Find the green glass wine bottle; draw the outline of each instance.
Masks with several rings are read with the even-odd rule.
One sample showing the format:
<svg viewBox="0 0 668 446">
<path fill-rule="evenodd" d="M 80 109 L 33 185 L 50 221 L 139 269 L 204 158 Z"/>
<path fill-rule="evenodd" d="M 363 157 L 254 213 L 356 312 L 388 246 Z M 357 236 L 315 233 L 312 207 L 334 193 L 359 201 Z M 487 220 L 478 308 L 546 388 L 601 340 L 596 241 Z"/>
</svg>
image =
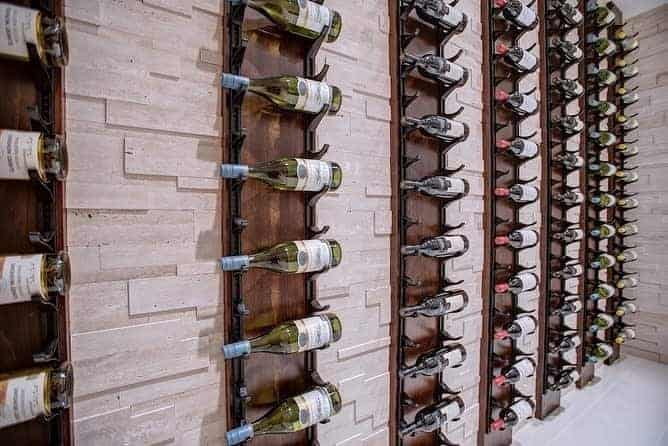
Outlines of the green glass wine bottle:
<svg viewBox="0 0 668 446">
<path fill-rule="evenodd" d="M 617 107 L 613 103 L 605 101 L 601 101 L 594 96 L 590 96 L 587 102 L 587 106 L 590 110 L 596 114 L 601 117 L 606 117 L 611 116 L 617 112 Z"/>
<path fill-rule="evenodd" d="M 613 133 L 605 131 L 598 131 L 594 129 L 589 131 L 589 136 L 590 140 L 598 146 L 602 148 L 606 148 L 611 146 L 617 143 L 617 137 Z"/>
<path fill-rule="evenodd" d="M 284 110 L 301 112 L 311 114 L 317 114 L 327 107 L 329 114 L 335 114 L 341 109 L 342 95 L 340 89 L 334 86 L 330 86 L 324 82 L 316 81 L 294 76 L 282 76 L 259 79 L 250 79 L 246 77 L 227 73 L 223 73 L 221 79 L 221 87 L 238 91 L 247 90 L 263 97 L 278 107 Z"/>
<path fill-rule="evenodd" d="M 587 74 L 600 86 L 608 86 L 613 85 L 617 82 L 617 78 L 616 74 L 612 71 L 605 69 L 600 69 L 597 65 L 592 63 L 587 68 Z"/>
<path fill-rule="evenodd" d="M 222 350 L 226 359 L 231 359 L 259 352 L 278 354 L 292 354 L 324 348 L 340 340 L 342 333 L 342 325 L 339 317 L 334 314 L 323 314 L 279 324 L 266 334 L 250 339 L 224 345 Z"/>
<path fill-rule="evenodd" d="M 231 179 L 241 179 L 252 178 L 263 182 L 279 190 L 317 192 L 328 186 L 332 191 L 338 189 L 342 181 L 342 171 L 340 165 L 333 162 L 296 158 L 281 158 L 271 161 L 257 164 L 253 166 L 232 164 L 222 164 L 221 169 L 221 177 Z"/>
<path fill-rule="evenodd" d="M 227 432 L 226 439 L 228 446 L 240 444 L 258 435 L 279 434 L 286 434 L 301 431 L 320 422 L 328 420 L 331 416 L 335 415 L 341 410 L 342 402 L 338 389 L 332 383 L 317 387 L 303 394 L 284 400 L 262 417 L 253 423 L 244 425 Z"/>
<path fill-rule="evenodd" d="M 613 23 L 616 17 L 613 11 L 605 6 L 600 6 L 594 2 L 590 5 L 587 5 L 586 11 L 595 26 L 600 27 L 605 27 Z"/>
<path fill-rule="evenodd" d="M 336 240 L 315 240 L 293 241 L 279 244 L 271 248 L 249 255 L 222 257 L 221 262 L 222 271 L 238 271 L 250 268 L 260 268 L 282 273 L 306 273 L 322 271 L 329 268 L 338 266 L 342 258 L 342 248 Z"/>
<path fill-rule="evenodd" d="M 330 26 L 327 41 L 332 42 L 338 39 L 342 28 L 342 19 L 339 13 L 327 7 L 308 0 L 228 0 L 230 4 L 234 6 L 244 4 L 260 13 L 287 31 L 305 38 L 314 40 L 318 38 L 325 26 Z"/>
</svg>

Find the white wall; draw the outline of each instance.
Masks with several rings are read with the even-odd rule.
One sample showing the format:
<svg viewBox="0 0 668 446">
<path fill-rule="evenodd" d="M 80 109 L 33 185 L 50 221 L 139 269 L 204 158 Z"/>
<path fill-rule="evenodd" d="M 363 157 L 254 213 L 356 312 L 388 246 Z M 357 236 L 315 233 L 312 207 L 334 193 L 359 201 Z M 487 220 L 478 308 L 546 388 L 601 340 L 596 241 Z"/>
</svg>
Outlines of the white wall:
<svg viewBox="0 0 668 446">
<path fill-rule="evenodd" d="M 663 4 L 668 4 L 668 0 L 615 0 L 615 2 L 619 8 L 623 11 L 624 15 L 627 19 L 639 14 L 646 12 L 659 6 Z"/>
</svg>

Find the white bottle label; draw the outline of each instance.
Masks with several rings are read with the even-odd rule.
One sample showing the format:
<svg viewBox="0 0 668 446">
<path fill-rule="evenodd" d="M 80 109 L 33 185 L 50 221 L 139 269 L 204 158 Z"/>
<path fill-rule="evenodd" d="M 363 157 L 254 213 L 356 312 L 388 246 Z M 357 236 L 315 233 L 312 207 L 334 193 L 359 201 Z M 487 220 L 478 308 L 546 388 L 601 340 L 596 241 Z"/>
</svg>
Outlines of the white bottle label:
<svg viewBox="0 0 668 446">
<path fill-rule="evenodd" d="M 450 242 L 451 246 L 445 251 L 449 254 L 454 254 L 459 253 L 465 251 L 466 247 L 466 243 L 464 237 L 460 236 L 451 236 L 449 237 L 444 237 Z"/>
<path fill-rule="evenodd" d="M 27 376 L 12 378 L 0 381 L 0 429 L 9 426 L 33 419 L 47 412 L 45 405 L 47 374 L 43 372 Z"/>
<path fill-rule="evenodd" d="M 532 230 L 520 230 L 516 231 L 521 235 L 521 240 L 517 241 L 511 241 L 511 245 L 515 248 L 521 248 L 535 245 L 538 241 L 538 235 L 536 231 Z"/>
<path fill-rule="evenodd" d="M 28 8 L 0 3 L 0 30 L 0 53 L 8 56 L 25 60 L 30 59 L 27 43 L 37 44 L 38 40 L 37 29 L 39 17 L 39 12 Z"/>
<path fill-rule="evenodd" d="M 513 367 L 518 371 L 518 372 L 522 378 L 528 378 L 534 374 L 535 367 L 533 363 L 530 359 L 526 358 L 516 363 Z"/>
<path fill-rule="evenodd" d="M 325 389 L 318 388 L 293 398 L 299 409 L 299 419 L 302 427 L 308 427 L 316 424 L 331 417 L 333 409 L 329 395 Z"/>
<path fill-rule="evenodd" d="M 577 362 L 577 351 L 574 347 L 573 349 L 563 352 L 561 354 L 562 359 L 566 362 L 570 364 L 576 364 Z"/>
<path fill-rule="evenodd" d="M 466 189 L 466 184 L 463 179 L 457 178 L 448 177 L 447 179 L 449 182 L 448 192 L 454 194 L 461 194 L 465 193 Z"/>
<path fill-rule="evenodd" d="M 329 86 L 323 82 L 306 79 L 298 77 L 298 91 L 299 97 L 294 109 L 312 113 L 318 113 L 326 106 L 330 105 L 331 101 L 331 90 Z"/>
<path fill-rule="evenodd" d="M 448 367 L 452 367 L 456 366 L 460 364 L 464 361 L 464 355 L 462 349 L 458 348 L 455 348 L 447 353 L 445 356 L 446 356 L 448 363 Z"/>
<path fill-rule="evenodd" d="M 516 201 L 521 202 L 531 202 L 537 200 L 538 196 L 538 189 L 532 186 L 519 185 L 520 194 Z"/>
<path fill-rule="evenodd" d="M 444 69 L 442 73 L 442 77 L 453 82 L 458 82 L 462 80 L 464 76 L 464 69 L 460 66 L 454 63 L 446 63 Z"/>
<path fill-rule="evenodd" d="M 445 416 L 445 420 L 452 420 L 457 418 L 461 416 L 462 410 L 459 404 L 457 398 L 450 403 L 440 409 L 441 414 Z"/>
<path fill-rule="evenodd" d="M 454 312 L 459 310 L 463 308 L 465 304 L 464 294 L 455 294 L 457 295 L 450 296 L 447 298 L 447 302 L 449 306 L 448 312 Z"/>
<path fill-rule="evenodd" d="M 298 331 L 298 336 L 299 352 L 314 350 L 329 344 L 333 337 L 332 327 L 329 318 L 325 316 L 318 316 L 295 321 Z"/>
<path fill-rule="evenodd" d="M 321 190 L 326 186 L 331 185 L 331 165 L 327 162 L 318 160 L 298 159 L 297 174 L 299 179 L 295 190 L 316 192 Z"/>
<path fill-rule="evenodd" d="M 446 132 L 449 137 L 456 139 L 462 138 L 465 134 L 465 128 L 464 124 L 458 121 L 452 120 L 448 120 L 450 127 L 448 131 Z"/>
<path fill-rule="evenodd" d="M 518 416 L 518 420 L 523 420 L 532 417 L 533 413 L 533 408 L 531 404 L 526 400 L 522 400 L 510 406 L 514 413 Z"/>
<path fill-rule="evenodd" d="M 537 110 L 538 106 L 538 104 L 534 97 L 529 95 L 525 95 L 524 94 L 522 103 L 519 107 L 519 109 L 525 112 L 530 114 Z"/>
<path fill-rule="evenodd" d="M 24 180 L 30 179 L 29 170 L 38 170 L 39 145 L 40 137 L 40 132 L 29 132 L 9 130 L 0 130 L 0 179 Z"/>
<path fill-rule="evenodd" d="M 40 296 L 45 297 L 42 287 L 41 280 L 41 276 L 43 255 L 31 255 L 27 256 L 22 256 L 0 257 L 0 305 L 28 301 L 34 296 Z"/>
<path fill-rule="evenodd" d="M 528 335 L 533 333 L 536 329 L 536 324 L 534 318 L 528 316 L 520 317 L 514 322 L 520 327 L 522 335 Z"/>
<path fill-rule="evenodd" d="M 331 11 L 325 6 L 319 5 L 308 0 L 298 0 L 299 10 L 299 15 L 297 18 L 296 25 L 314 32 L 319 33 L 323 30 L 323 28 L 331 23 Z"/>
<path fill-rule="evenodd" d="M 517 64 L 523 69 L 528 71 L 534 68 L 537 63 L 537 59 L 531 52 L 527 50 L 523 50 L 523 54 L 522 57 Z"/>
<path fill-rule="evenodd" d="M 295 243 L 298 249 L 298 273 L 315 272 L 320 271 L 329 266 L 331 262 L 331 252 L 329 244 L 325 241 L 321 240 L 306 240 L 304 241 L 296 241 Z"/>
<path fill-rule="evenodd" d="M 534 274 L 528 273 L 521 273 L 515 276 L 521 283 L 521 289 L 512 290 L 517 293 L 519 292 L 531 290 L 537 287 L 537 278 Z"/>
</svg>

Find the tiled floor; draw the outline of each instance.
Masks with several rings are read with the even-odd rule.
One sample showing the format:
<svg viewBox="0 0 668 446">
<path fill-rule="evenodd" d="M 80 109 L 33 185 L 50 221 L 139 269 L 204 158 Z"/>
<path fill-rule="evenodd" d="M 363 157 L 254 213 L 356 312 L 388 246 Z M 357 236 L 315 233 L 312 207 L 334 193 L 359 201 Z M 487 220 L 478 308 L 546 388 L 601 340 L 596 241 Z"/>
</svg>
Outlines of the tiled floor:
<svg viewBox="0 0 668 446">
<path fill-rule="evenodd" d="M 562 398 L 563 411 L 557 416 L 541 422 L 533 421 L 527 424 L 514 435 L 514 446 L 555 446 L 576 445 L 599 446 L 668 446 L 668 365 L 629 356 L 613 367 L 603 367 L 596 373 L 603 378 L 598 383 L 583 390 L 571 391 Z"/>
</svg>

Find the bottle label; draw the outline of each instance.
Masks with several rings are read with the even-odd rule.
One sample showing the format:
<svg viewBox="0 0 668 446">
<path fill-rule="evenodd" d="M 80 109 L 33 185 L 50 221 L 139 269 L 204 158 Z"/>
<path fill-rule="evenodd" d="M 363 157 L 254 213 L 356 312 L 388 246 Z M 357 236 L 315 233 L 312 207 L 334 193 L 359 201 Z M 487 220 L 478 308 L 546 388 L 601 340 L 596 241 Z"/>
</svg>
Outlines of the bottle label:
<svg viewBox="0 0 668 446">
<path fill-rule="evenodd" d="M 464 180 L 459 178 L 455 178 L 449 177 L 451 178 L 448 178 L 449 185 L 447 189 L 449 193 L 456 194 L 464 194 L 466 191 L 466 184 Z"/>
<path fill-rule="evenodd" d="M 530 27 L 536 20 L 536 15 L 532 9 L 524 5 L 523 4 L 520 13 L 515 17 L 515 21 L 520 25 L 524 27 Z"/>
<path fill-rule="evenodd" d="M 520 185 L 519 188 L 519 193 L 520 191 L 519 198 L 516 200 L 519 202 L 531 202 L 537 200 L 538 196 L 538 189 L 532 186 Z"/>
<path fill-rule="evenodd" d="M 25 60 L 29 60 L 28 43 L 38 45 L 38 28 L 39 12 L 28 8 L 0 3 L 0 20 L 2 23 L 0 35 L 0 53 L 15 58 Z"/>
<path fill-rule="evenodd" d="M 298 77 L 298 94 L 299 96 L 294 109 L 312 113 L 319 113 L 325 106 L 329 106 L 331 102 L 331 90 L 329 86 L 323 82 L 306 79 Z"/>
<path fill-rule="evenodd" d="M 45 403 L 47 375 L 44 371 L 40 373 L 3 380 L 0 381 L 0 428 L 2 428 L 30 420 L 48 412 Z"/>
<path fill-rule="evenodd" d="M 530 114 L 534 112 L 538 108 L 538 104 L 534 97 L 529 95 L 524 95 L 523 98 L 522 103 L 518 108 L 523 111 Z"/>
<path fill-rule="evenodd" d="M 526 335 L 531 334 L 535 332 L 536 326 L 535 320 L 531 317 L 520 317 L 514 322 L 520 327 L 522 335 Z"/>
<path fill-rule="evenodd" d="M 530 230 L 522 230 L 518 231 L 520 238 L 519 243 L 512 243 L 517 248 L 527 247 L 537 244 L 538 240 L 538 235 L 536 231 Z"/>
<path fill-rule="evenodd" d="M 464 361 L 464 353 L 463 348 L 455 348 L 448 352 L 445 356 L 448 362 L 448 367 L 452 368 L 460 364 Z"/>
<path fill-rule="evenodd" d="M 521 400 L 511 406 L 511 410 L 516 414 L 519 420 L 523 420 L 532 417 L 533 413 L 533 408 L 531 404 L 526 400 Z"/>
<path fill-rule="evenodd" d="M 561 353 L 561 356 L 563 360 L 567 363 L 572 364 L 576 364 L 577 362 L 577 349 L 573 348 L 569 350 Z"/>
<path fill-rule="evenodd" d="M 299 15 L 297 18 L 296 25 L 317 33 L 321 33 L 324 27 L 330 24 L 332 15 L 329 9 L 325 6 L 319 5 L 308 0 L 298 0 L 299 10 Z"/>
<path fill-rule="evenodd" d="M 298 331 L 298 344 L 299 352 L 314 350 L 329 344 L 333 338 L 332 326 L 328 317 L 323 315 L 324 316 L 311 317 L 295 321 Z"/>
<path fill-rule="evenodd" d="M 450 247 L 444 246 L 443 248 L 444 254 L 448 254 L 451 255 L 463 252 L 466 250 L 466 243 L 464 237 L 460 236 L 450 236 L 446 237 L 441 237 L 448 240 Z"/>
<path fill-rule="evenodd" d="M 329 395 L 325 389 L 318 388 L 293 398 L 299 409 L 299 421 L 302 427 L 308 427 L 314 425 L 331 417 L 333 410 L 332 404 Z"/>
<path fill-rule="evenodd" d="M 538 146 L 535 142 L 528 140 L 523 140 L 521 149 L 518 151 L 513 151 L 517 156 L 521 158 L 532 158 L 537 154 L 539 150 Z"/>
<path fill-rule="evenodd" d="M 451 313 L 460 310 L 465 306 L 466 302 L 463 294 L 455 294 L 447 297 L 448 308 L 448 312 Z"/>
<path fill-rule="evenodd" d="M 331 252 L 329 244 L 325 241 L 321 240 L 306 240 L 294 242 L 298 249 L 298 273 L 315 272 L 320 271 L 327 267 L 331 264 Z"/>
<path fill-rule="evenodd" d="M 462 413 L 462 409 L 457 398 L 451 402 L 440 409 L 441 414 L 444 415 L 446 421 L 452 420 L 460 417 Z"/>
<path fill-rule="evenodd" d="M 537 62 L 537 58 L 529 51 L 523 49 L 521 59 L 517 63 L 518 66 L 527 71 L 531 70 L 536 66 Z"/>
<path fill-rule="evenodd" d="M 39 170 L 38 162 L 39 152 L 40 133 L 9 130 L 0 130 L 0 178 L 5 179 L 10 179 L 25 180 L 30 179 L 29 170 Z"/>
<path fill-rule="evenodd" d="M 0 257 L 0 305 L 28 301 L 34 296 L 39 296 L 46 297 L 43 292 L 41 280 L 42 265 L 43 255 L 32 255 L 28 256 L 22 256 Z"/>
<path fill-rule="evenodd" d="M 315 192 L 320 191 L 325 187 L 331 185 L 331 164 L 325 161 L 304 159 L 298 159 L 297 173 L 298 179 L 297 185 L 295 189 L 301 191 L 310 191 Z"/>
<path fill-rule="evenodd" d="M 535 275 L 530 273 L 521 273 L 514 277 L 520 282 L 517 287 L 513 282 L 513 290 L 517 293 L 524 291 L 532 290 L 537 287 L 537 279 Z"/>
<path fill-rule="evenodd" d="M 448 120 L 448 130 L 445 132 L 447 136 L 453 139 L 459 139 L 465 136 L 465 128 L 464 124 L 458 121 Z"/>
<path fill-rule="evenodd" d="M 444 63 L 441 71 L 441 75 L 444 79 L 455 83 L 459 82 L 463 79 L 464 75 L 464 69 L 460 66 L 454 63 Z"/>
<path fill-rule="evenodd" d="M 513 367 L 517 370 L 517 371 L 522 378 L 527 378 L 533 375 L 535 368 L 533 362 L 527 358 L 526 358 L 516 363 Z"/>
</svg>

